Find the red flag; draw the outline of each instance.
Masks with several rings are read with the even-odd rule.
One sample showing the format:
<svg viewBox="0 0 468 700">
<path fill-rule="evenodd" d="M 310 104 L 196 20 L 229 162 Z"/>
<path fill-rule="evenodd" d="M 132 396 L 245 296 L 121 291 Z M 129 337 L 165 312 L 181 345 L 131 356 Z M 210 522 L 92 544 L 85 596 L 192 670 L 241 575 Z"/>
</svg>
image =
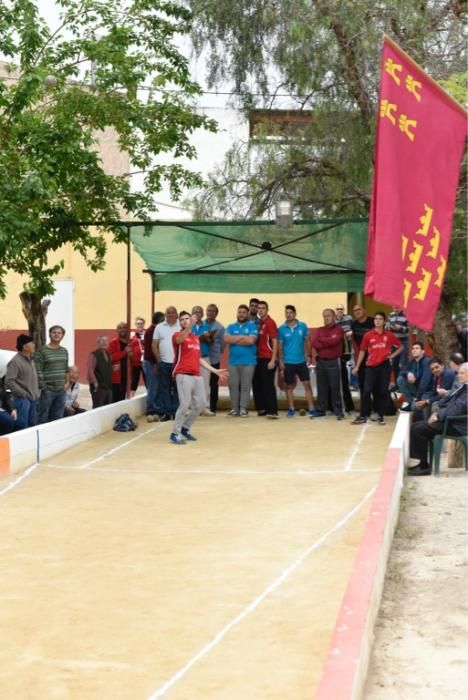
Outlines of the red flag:
<svg viewBox="0 0 468 700">
<path fill-rule="evenodd" d="M 431 330 L 439 301 L 447 264 L 456 194 L 466 130 L 466 112 L 389 38 L 384 38 L 373 188 L 369 228 L 365 292 L 379 301 L 404 309 L 410 323 L 424 330 Z"/>
</svg>

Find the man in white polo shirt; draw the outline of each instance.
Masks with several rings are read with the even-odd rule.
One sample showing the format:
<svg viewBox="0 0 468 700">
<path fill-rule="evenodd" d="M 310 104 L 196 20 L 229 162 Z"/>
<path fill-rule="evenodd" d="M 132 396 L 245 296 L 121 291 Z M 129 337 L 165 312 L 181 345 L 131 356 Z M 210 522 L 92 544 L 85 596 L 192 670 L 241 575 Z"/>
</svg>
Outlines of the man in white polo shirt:
<svg viewBox="0 0 468 700">
<path fill-rule="evenodd" d="M 156 401 L 156 405 L 160 407 L 160 415 L 162 421 L 167 421 L 174 417 L 179 404 L 177 392 L 177 388 L 172 376 L 174 360 L 174 349 L 172 341 L 172 337 L 174 333 L 180 330 L 177 309 L 173 306 L 168 306 L 165 312 L 165 320 L 156 326 L 153 335 L 152 349 L 155 356 L 159 370 L 159 382 L 158 395 Z"/>
</svg>

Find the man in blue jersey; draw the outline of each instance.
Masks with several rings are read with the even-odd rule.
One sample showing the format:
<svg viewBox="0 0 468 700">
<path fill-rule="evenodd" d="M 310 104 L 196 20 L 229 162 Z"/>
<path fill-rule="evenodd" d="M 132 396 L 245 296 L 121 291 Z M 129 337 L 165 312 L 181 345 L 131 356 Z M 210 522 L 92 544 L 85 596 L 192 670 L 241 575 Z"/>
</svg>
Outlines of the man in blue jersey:
<svg viewBox="0 0 468 700">
<path fill-rule="evenodd" d="M 287 417 L 291 418 L 295 416 L 294 397 L 294 385 L 296 376 L 301 381 L 304 387 L 310 418 L 319 417 L 326 414 L 315 409 L 312 394 L 308 365 L 311 361 L 311 348 L 308 328 L 306 324 L 296 319 L 296 308 L 292 305 L 285 305 L 285 312 L 286 321 L 278 328 L 279 369 L 285 381 L 288 404 Z"/>
<path fill-rule="evenodd" d="M 239 416 L 244 418 L 248 417 L 248 405 L 254 372 L 257 360 L 256 353 L 256 345 L 258 333 L 258 328 L 256 324 L 249 320 L 249 307 L 240 304 L 237 311 L 237 321 L 227 326 L 224 337 L 224 341 L 229 347 L 228 367 L 229 371 L 229 388 L 231 403 L 231 409 L 227 416 Z"/>
</svg>

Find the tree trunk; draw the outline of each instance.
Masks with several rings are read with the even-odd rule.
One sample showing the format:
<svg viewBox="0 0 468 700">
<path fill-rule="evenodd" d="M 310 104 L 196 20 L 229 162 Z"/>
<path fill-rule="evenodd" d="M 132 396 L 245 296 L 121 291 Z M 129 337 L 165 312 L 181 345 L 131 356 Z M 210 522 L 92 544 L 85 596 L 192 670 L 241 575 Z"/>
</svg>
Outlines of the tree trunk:
<svg viewBox="0 0 468 700">
<path fill-rule="evenodd" d="M 26 292 L 21 292 L 19 296 L 21 301 L 23 313 L 28 323 L 28 332 L 35 342 L 36 349 L 38 349 L 46 343 L 46 330 L 45 319 L 50 301 L 47 299 L 42 300 L 39 296 Z"/>
<path fill-rule="evenodd" d="M 442 297 L 436 313 L 433 330 L 428 336 L 429 341 L 433 349 L 434 355 L 441 359 L 445 363 L 447 363 L 451 353 L 455 351 L 459 350 L 459 345 L 455 325 L 451 318 L 449 310 Z"/>
</svg>

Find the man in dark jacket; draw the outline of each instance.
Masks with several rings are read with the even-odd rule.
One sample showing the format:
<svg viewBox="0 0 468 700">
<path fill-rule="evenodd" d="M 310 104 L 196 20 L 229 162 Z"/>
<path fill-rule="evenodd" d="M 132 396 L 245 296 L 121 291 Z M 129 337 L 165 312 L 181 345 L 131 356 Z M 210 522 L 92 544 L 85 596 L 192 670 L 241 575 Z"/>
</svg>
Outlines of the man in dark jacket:
<svg viewBox="0 0 468 700">
<path fill-rule="evenodd" d="M 113 370 L 111 357 L 109 353 L 109 341 L 107 336 L 98 336 L 96 349 L 89 354 L 87 364 L 87 378 L 92 399 L 92 405 L 94 409 L 112 403 L 112 376 Z"/>
<path fill-rule="evenodd" d="M 401 371 L 397 379 L 397 384 L 399 391 L 403 394 L 406 403 L 402 405 L 401 410 L 405 412 L 409 412 L 413 409 L 412 404 L 413 400 L 421 397 L 420 388 L 428 388 L 432 380 L 432 375 L 430 365 L 430 358 L 426 356 L 422 343 L 418 342 L 413 342 L 411 349 L 411 361 L 407 367 Z"/>
<path fill-rule="evenodd" d="M 421 381 L 419 387 L 418 396 L 415 402 L 415 418 L 420 419 L 423 417 L 427 417 L 431 410 L 431 406 L 440 400 L 446 394 L 447 390 L 451 390 L 456 376 L 456 372 L 444 366 L 443 362 L 438 357 L 432 357 L 430 361 L 431 376 L 426 380 Z"/>
<path fill-rule="evenodd" d="M 458 374 L 460 385 L 455 389 L 442 397 L 438 403 L 437 411 L 431 415 L 427 421 L 418 421 L 411 426 L 410 441 L 410 456 L 420 460 L 418 464 L 408 469 L 408 475 L 415 476 L 430 475 L 432 470 L 428 460 L 428 452 L 429 444 L 433 437 L 442 433 L 445 419 L 449 416 L 466 416 L 468 411 L 467 401 L 468 397 L 468 363 L 464 363 L 460 367 Z M 449 423 L 447 434 L 456 435 L 467 435 L 467 418 L 461 418 Z"/>
<path fill-rule="evenodd" d="M 16 345 L 18 352 L 8 363 L 5 381 L 5 388 L 11 392 L 13 405 L 17 412 L 16 431 L 36 425 L 38 420 L 38 404 L 40 393 L 36 368 L 35 364 L 32 358 L 35 350 L 35 345 L 31 336 L 22 334 L 17 337 Z"/>
</svg>

